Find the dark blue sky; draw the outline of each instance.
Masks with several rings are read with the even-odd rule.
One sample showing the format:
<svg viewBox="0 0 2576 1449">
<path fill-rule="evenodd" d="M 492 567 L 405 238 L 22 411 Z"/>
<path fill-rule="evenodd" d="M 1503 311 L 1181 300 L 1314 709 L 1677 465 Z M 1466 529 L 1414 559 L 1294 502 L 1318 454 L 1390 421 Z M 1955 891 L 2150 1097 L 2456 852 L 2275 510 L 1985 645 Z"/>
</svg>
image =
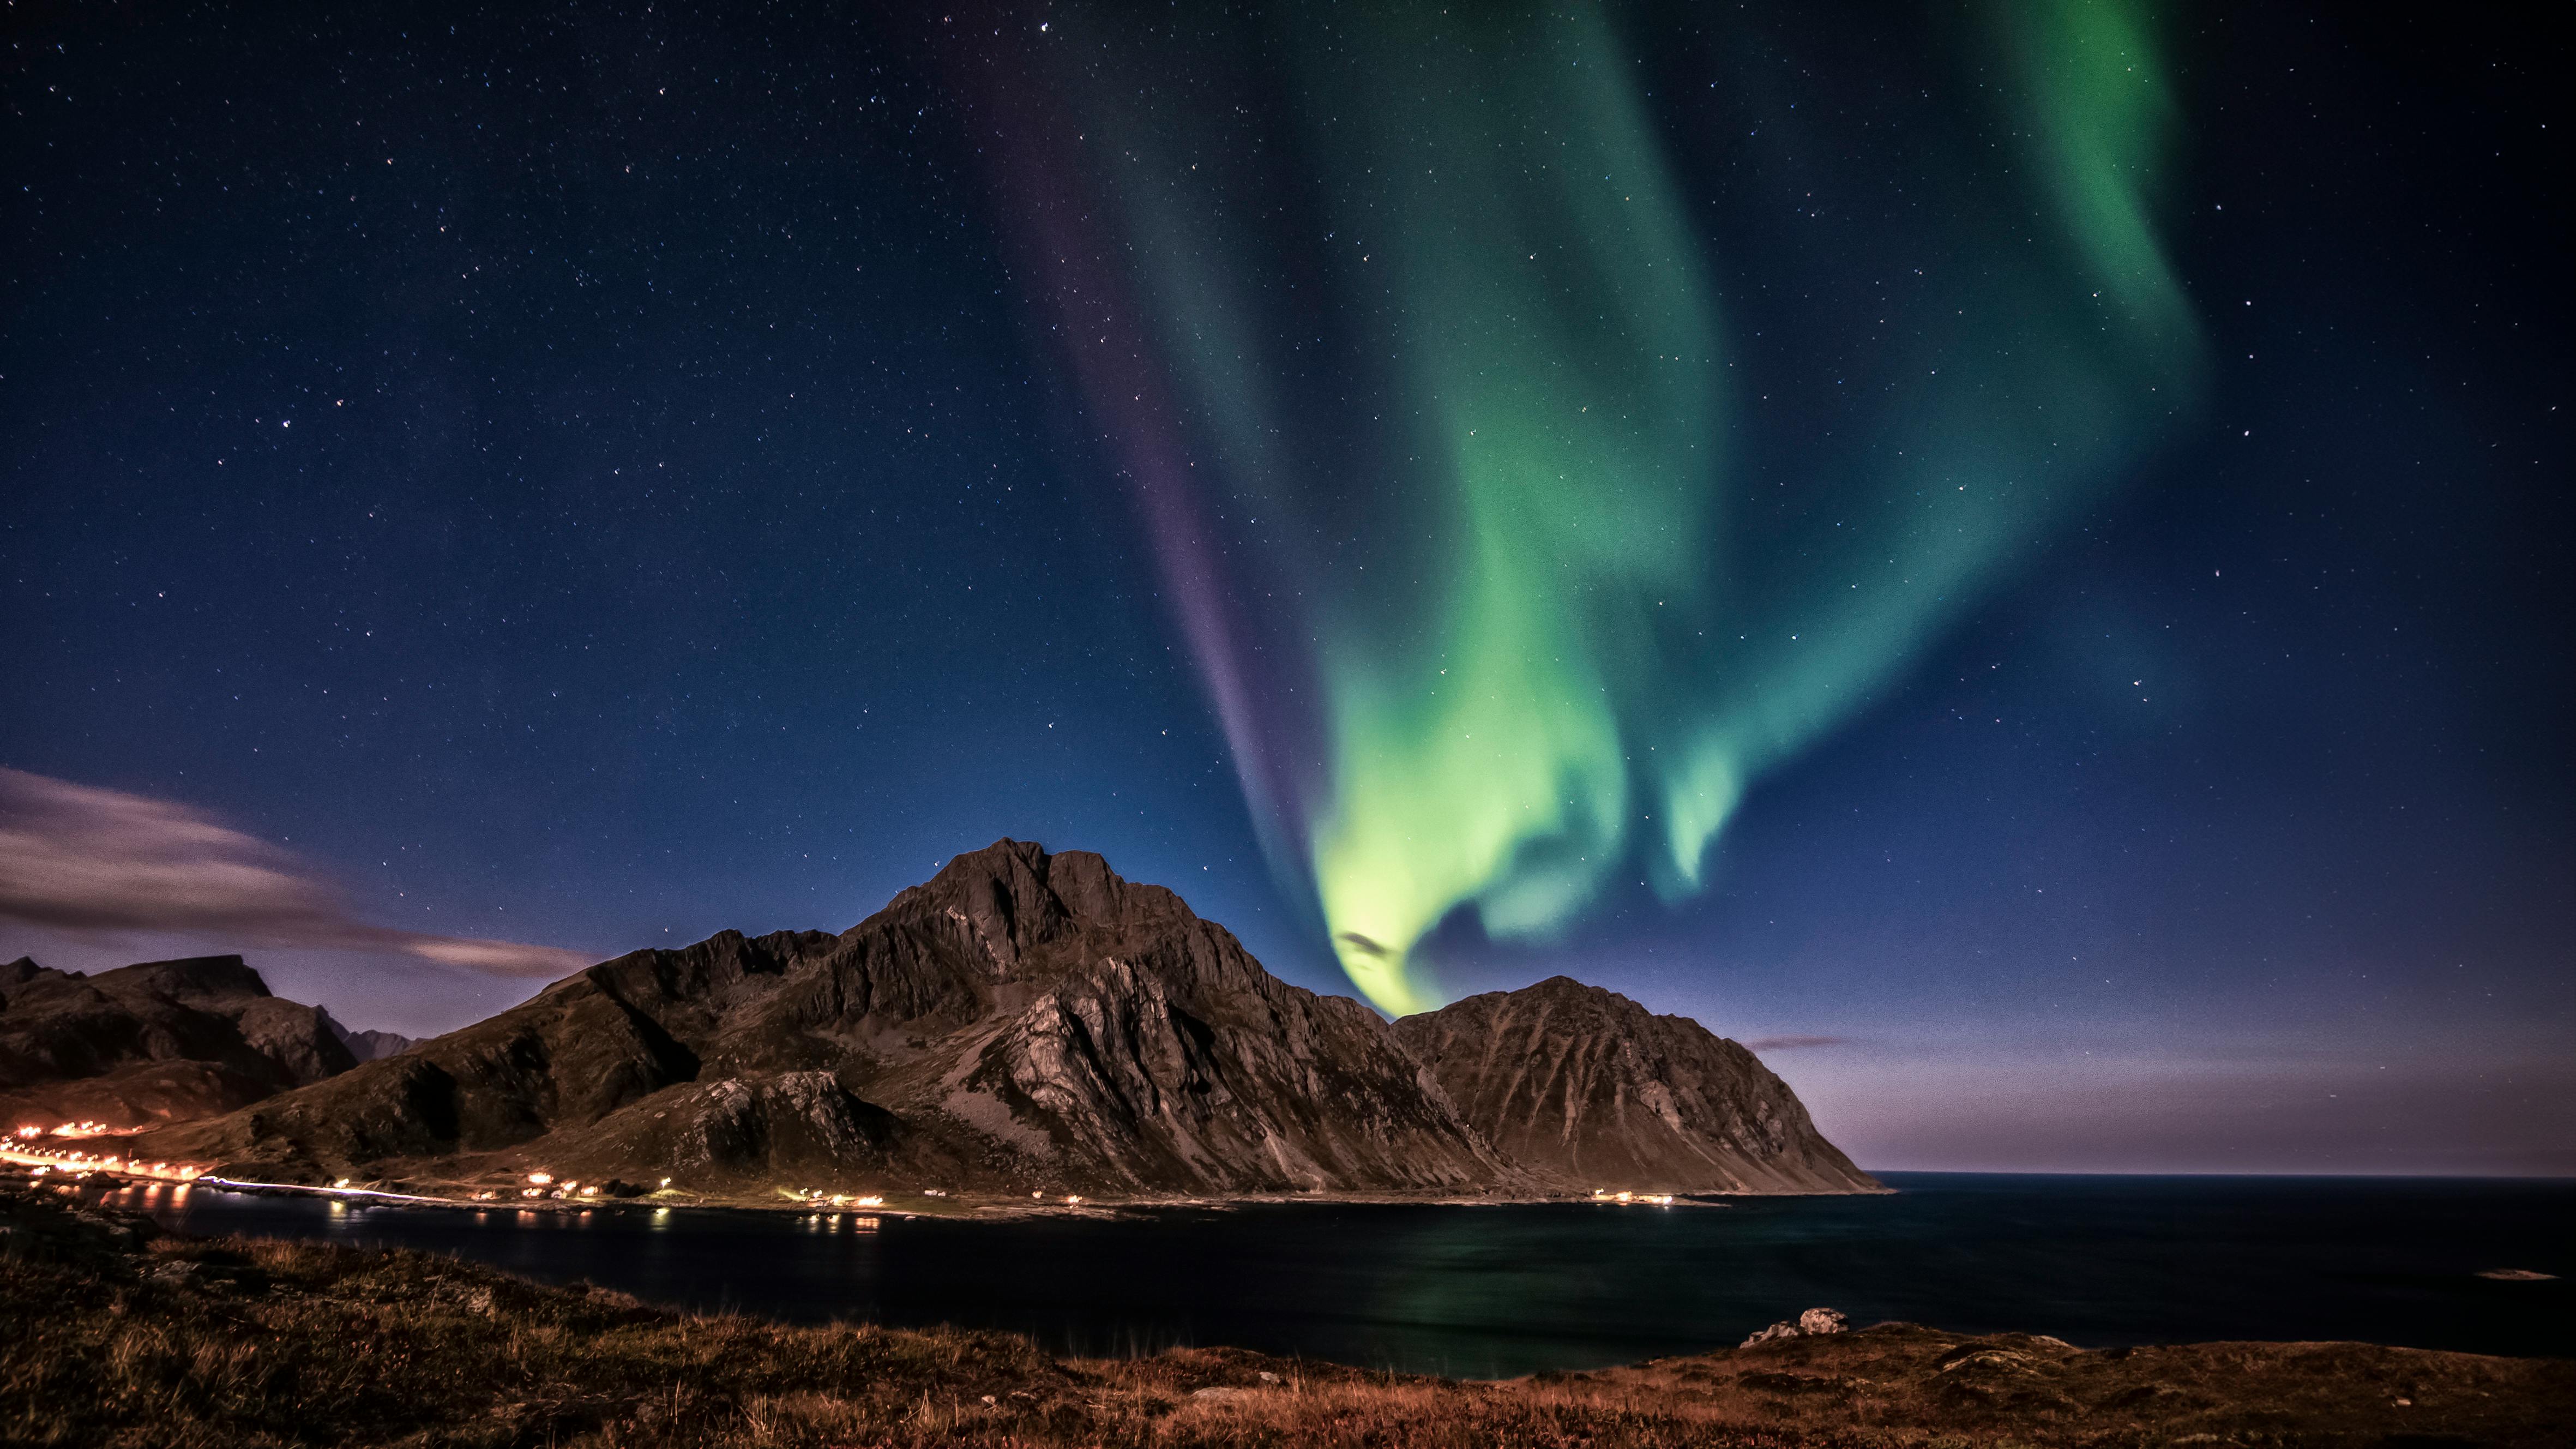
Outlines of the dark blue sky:
<svg viewBox="0 0 2576 1449">
<path fill-rule="evenodd" d="M 952 854 L 1005 834 L 1104 853 L 1126 875 L 1170 884 L 1301 985 L 1345 991 L 1310 904 L 1273 880 L 1132 509 L 1010 255 L 967 105 L 944 86 L 962 41 L 923 13 L 884 26 L 774 8 L 709 22 L 622 7 L 375 10 L 326 22 L 149 6 L 9 19 L 0 426 L 0 767 L 187 806 L 294 853 L 372 924 L 610 953 L 737 928 L 846 927 Z M 1567 971 L 1756 1042 L 1866 1166 L 2576 1171 L 2576 818 L 2571 797 L 2568 37 L 2493 18 L 2185 9 L 2173 27 L 2187 143 L 2173 248 L 2210 338 L 2210 398 L 2115 500 L 2027 550 L 2011 583 L 1915 660 L 1880 704 L 1760 786 L 1721 845 L 1710 895 L 1669 911 L 1641 888 L 1547 951 L 1443 936 L 1456 994 Z M 397 954 L 250 948 L 277 987 L 368 1026 L 446 1030 L 534 988 Z M 1823 38 L 1790 36 L 1778 97 L 1861 149 L 1877 102 Z M 0 953 L 78 967 L 227 944 L 0 922 Z M 1830 330 L 1838 309 L 1735 277 L 1729 305 Z M 1693 63 L 1676 18 L 1636 11 L 1625 23 L 1672 68 Z"/>
</svg>

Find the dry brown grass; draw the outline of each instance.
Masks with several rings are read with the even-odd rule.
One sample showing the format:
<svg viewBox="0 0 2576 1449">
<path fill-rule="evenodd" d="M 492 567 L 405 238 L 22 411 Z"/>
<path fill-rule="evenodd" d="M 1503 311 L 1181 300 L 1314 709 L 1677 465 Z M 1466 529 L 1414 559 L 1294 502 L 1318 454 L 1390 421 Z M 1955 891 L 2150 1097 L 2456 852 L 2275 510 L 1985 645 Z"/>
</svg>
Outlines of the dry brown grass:
<svg viewBox="0 0 2576 1449">
<path fill-rule="evenodd" d="M 471 1446 L 1009 1446 L 1329 1446 L 1333 1449 L 1643 1449 L 1649 1446 L 2284 1445 L 2565 1444 L 2576 1417 L 2576 1365 L 2348 1345 L 2221 1344 L 2089 1353 L 2027 1335 L 1970 1339 L 1902 1325 L 1611 1370 L 1491 1384 L 1396 1376 L 1228 1350 L 1189 1350 L 1118 1362 L 1060 1361 L 1009 1334 L 783 1327 L 737 1317 L 666 1314 L 610 1292 L 547 1288 L 438 1257 L 251 1241 L 125 1240 L 118 1224 L 76 1220 L 47 1194 L 7 1193 L 0 1208 L 0 1440 L 10 1444 L 172 1446 L 368 1445 Z"/>
</svg>

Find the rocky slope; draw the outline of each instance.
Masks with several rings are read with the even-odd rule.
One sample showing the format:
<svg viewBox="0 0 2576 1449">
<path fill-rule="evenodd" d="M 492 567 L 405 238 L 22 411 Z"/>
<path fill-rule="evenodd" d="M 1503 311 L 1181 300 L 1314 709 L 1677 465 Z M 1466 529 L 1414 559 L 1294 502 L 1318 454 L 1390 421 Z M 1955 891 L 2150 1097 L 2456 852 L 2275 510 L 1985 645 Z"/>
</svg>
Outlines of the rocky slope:
<svg viewBox="0 0 2576 1449">
<path fill-rule="evenodd" d="M 687 1186 L 789 1180 L 832 1191 L 905 1179 L 982 1190 L 1227 1193 L 1314 1190 L 1524 1190 L 1531 1181 L 1470 1129 L 1385 1024 L 1355 1001 L 1311 993 L 1271 977 L 1224 928 L 1198 918 L 1169 890 L 1122 881 L 1098 856 L 1006 841 L 960 858 L 847 933 L 724 934 L 680 951 L 640 951 L 592 968 L 493 1018 L 288 1096 L 148 1140 L 153 1154 L 300 1177 L 406 1172 L 496 1180 L 541 1165 L 561 1175 L 677 1176 Z"/>
<path fill-rule="evenodd" d="M 1560 976 L 1514 992 L 1483 994 L 1394 1023 L 1394 1033 L 1421 1061 L 1474 1128 L 1506 1156 L 1534 1172 L 1577 1188 L 1662 1192 L 1840 1192 L 1877 1190 L 1879 1185 L 1821 1136 L 1793 1092 L 1747 1049 L 1682 1016 L 1656 1015 L 1623 996 Z"/>
<path fill-rule="evenodd" d="M 350 1029 L 334 1021 L 331 1026 L 357 1062 L 376 1061 L 396 1055 L 418 1044 L 418 1039 L 387 1031 Z"/>
<path fill-rule="evenodd" d="M 223 1113 L 279 1092 L 321 1081 L 356 1065 L 336 1026 L 321 1009 L 281 999 L 236 955 L 144 963 L 91 975 L 43 968 L 25 957 L 0 967 L 0 1129 L 91 1119 L 121 1128 Z"/>
</svg>

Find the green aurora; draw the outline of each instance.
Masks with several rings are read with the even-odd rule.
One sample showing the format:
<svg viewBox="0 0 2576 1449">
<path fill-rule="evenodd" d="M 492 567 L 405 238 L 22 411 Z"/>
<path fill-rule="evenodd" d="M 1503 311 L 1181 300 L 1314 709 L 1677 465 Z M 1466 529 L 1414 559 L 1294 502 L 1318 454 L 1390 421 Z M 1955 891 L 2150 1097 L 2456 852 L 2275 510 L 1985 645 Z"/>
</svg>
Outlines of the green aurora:
<svg viewBox="0 0 2576 1449">
<path fill-rule="evenodd" d="M 1928 641 L 2072 512 L 2106 493 L 2193 390 L 2197 332 L 2152 220 L 2174 107 L 2147 15 L 2116 0 L 2041 0 L 1950 12 L 1965 119 L 1950 152 L 2008 157 L 1944 174 L 1966 201 L 1936 237 L 1903 333 L 1880 341 L 1866 442 L 1812 449 L 1812 517 L 1792 532 L 1753 526 L 1740 462 L 1772 383 L 1728 330 L 1724 238 L 1710 239 L 1676 155 L 1695 141 L 1658 113 L 1609 13 L 1383 7 L 1364 20 L 1283 18 L 1257 35 L 1148 41 L 1097 16 L 1057 24 L 1084 66 L 1060 74 L 1112 161 L 1101 180 L 1154 347 L 1192 421 L 1195 474 L 1246 532 L 1244 577 L 1262 580 L 1272 628 L 1311 659 L 1308 730 L 1321 748 L 1273 827 L 1285 875 L 1311 887 L 1349 977 L 1382 1010 L 1401 1015 L 1441 1003 L 1418 943 L 1463 906 L 1496 938 L 1558 940 L 1622 871 L 1676 900 L 1704 885 L 1714 842 L 1752 784 L 1891 686 Z M 1222 78 L 1269 67 L 1294 79 L 1284 122 L 1251 146 L 1210 144 L 1248 104 Z M 1280 240 L 1282 211 L 1313 219 L 1314 240 Z M 1166 96 L 1138 76 L 1216 76 Z"/>
</svg>

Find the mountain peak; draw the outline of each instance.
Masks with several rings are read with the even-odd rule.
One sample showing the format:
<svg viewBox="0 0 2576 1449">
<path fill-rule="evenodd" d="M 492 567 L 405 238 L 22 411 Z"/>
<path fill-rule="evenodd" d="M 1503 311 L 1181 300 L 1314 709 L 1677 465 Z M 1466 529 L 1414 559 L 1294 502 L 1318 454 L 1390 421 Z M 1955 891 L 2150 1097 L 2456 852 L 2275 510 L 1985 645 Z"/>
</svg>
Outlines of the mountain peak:
<svg viewBox="0 0 2576 1449">
<path fill-rule="evenodd" d="M 718 1187 L 774 1178 L 881 1185 L 889 1174 L 968 1189 L 1210 1192 L 1351 1190 L 1476 1191 L 1532 1184 L 1466 1127 L 1376 1015 L 1346 998 L 1322 997 L 1274 978 L 1223 927 L 1200 919 L 1170 890 L 1123 880 L 1100 855 L 1007 839 L 959 856 L 841 935 L 727 933 L 684 949 L 630 952 L 486 1021 L 241 1113 L 155 1138 L 154 1150 L 313 1177 L 399 1160 L 433 1173 L 507 1153 L 551 1171 L 650 1173 Z"/>
<path fill-rule="evenodd" d="M 1486 993 L 1491 996 L 1547 1000 L 1576 1001 L 1603 1006 L 1620 1006 L 1643 1011 L 1642 1006 L 1621 994 L 1606 988 L 1586 983 L 1567 975 L 1558 974 L 1513 992 Z"/>
<path fill-rule="evenodd" d="M 1006 838 L 958 856 L 846 932 L 718 933 L 690 947 L 636 951 L 588 970 L 493 1018 L 230 1116 L 153 1137 L 149 1150 L 308 1180 L 390 1168 L 432 1175 L 543 1171 L 671 1177 L 700 1191 L 755 1191 L 783 1176 L 862 1191 L 905 1179 L 968 1190 L 1227 1193 L 1296 1191 L 1515 1192 L 1590 1185 L 1621 1161 L 1637 1167 L 1636 1187 L 1841 1191 L 1870 1185 L 1815 1135 L 1792 1096 L 1738 1046 L 1566 977 L 1389 1025 L 1353 999 L 1321 996 L 1274 977 L 1222 926 L 1199 917 L 1173 891 L 1124 879 L 1099 855 Z M 1533 1109 L 1523 1088 L 1574 1083 Z"/>
<path fill-rule="evenodd" d="M 1689 1018 L 1656 1014 L 1623 995 L 1560 975 L 1515 991 L 1483 993 L 1395 1023 L 1393 1029 L 1482 1136 L 1520 1163 L 1578 1185 L 1654 1191 L 1852 1191 L 1877 1186 L 1817 1132 L 1793 1092 L 1748 1051 Z"/>
<path fill-rule="evenodd" d="M 23 1121 L 99 1120 L 125 1126 L 218 1113 L 344 1071 L 355 1061 L 324 1011 L 275 997 L 261 976 L 235 955 L 138 963 L 88 976 L 13 962 L 0 973 L 0 1127 Z"/>
<path fill-rule="evenodd" d="M 238 955 L 228 954 L 144 962 L 110 970 L 88 979 L 101 990 L 142 990 L 178 998 L 269 998 L 272 994 L 264 979 Z"/>
<path fill-rule="evenodd" d="M 953 857 L 931 880 L 900 893 L 886 908 L 843 935 L 846 941 L 869 931 L 883 921 L 911 919 L 927 922 L 943 918 L 966 927 L 996 964 L 1009 969 L 1030 951 L 1072 930 L 1140 928 L 1198 920 L 1178 895 L 1162 887 L 1132 883 L 1119 876 L 1098 853 L 1074 850 L 1050 852 L 1042 844 L 1005 838 L 981 849 Z"/>
</svg>

